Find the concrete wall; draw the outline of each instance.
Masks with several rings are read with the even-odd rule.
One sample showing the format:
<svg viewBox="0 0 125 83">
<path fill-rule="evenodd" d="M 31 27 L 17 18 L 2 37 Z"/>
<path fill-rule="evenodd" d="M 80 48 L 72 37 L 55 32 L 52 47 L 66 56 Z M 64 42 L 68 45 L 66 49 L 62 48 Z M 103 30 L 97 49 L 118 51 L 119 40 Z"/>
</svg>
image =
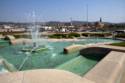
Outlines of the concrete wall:
<svg viewBox="0 0 125 83">
<path fill-rule="evenodd" d="M 41 69 L 39 70 L 32 70 L 17 72 L 2 74 L 0 76 L 0 83 L 84 83 L 84 82 L 82 82 L 87 80 L 83 80 L 82 77 L 81 77 L 70 72 L 65 71 L 61 70 L 49 69 Z M 86 82 L 85 83 L 89 83 L 90 82 Z"/>
<path fill-rule="evenodd" d="M 14 40 L 16 38 L 12 35 L 6 35 L 4 39 L 7 40 Z"/>
<path fill-rule="evenodd" d="M 111 52 L 94 67 L 91 71 L 86 74 L 83 78 L 91 81 L 94 83 L 120 83 L 122 79 L 123 75 L 123 73 L 125 70 L 125 53 L 121 52 L 117 52 L 113 51 Z"/>
<path fill-rule="evenodd" d="M 77 45 L 75 44 L 64 48 L 64 53 L 70 53 L 78 51 L 84 47 L 84 45 Z"/>
<path fill-rule="evenodd" d="M 19 39 L 10 40 L 10 44 L 12 45 L 23 44 L 31 44 L 32 42 L 32 40 L 30 39 L 21 38 Z"/>
</svg>

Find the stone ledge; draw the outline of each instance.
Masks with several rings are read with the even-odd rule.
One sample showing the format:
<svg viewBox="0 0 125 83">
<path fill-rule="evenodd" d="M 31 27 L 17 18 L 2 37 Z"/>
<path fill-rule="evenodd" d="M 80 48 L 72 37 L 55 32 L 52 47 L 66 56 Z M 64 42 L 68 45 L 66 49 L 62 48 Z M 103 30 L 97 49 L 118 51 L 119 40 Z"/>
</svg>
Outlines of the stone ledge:
<svg viewBox="0 0 125 83">
<path fill-rule="evenodd" d="M 95 47 L 99 47 L 111 49 L 112 51 L 125 52 L 125 47 L 116 46 L 108 45 L 98 45 Z"/>
<path fill-rule="evenodd" d="M 108 56 L 104 58 L 106 62 L 107 61 L 110 61 L 115 62 L 121 65 L 122 66 L 125 62 L 125 53 L 121 52 L 117 52 L 113 51 L 107 55 Z"/>
<path fill-rule="evenodd" d="M 6 40 L 10 40 L 9 41 L 16 39 L 15 38 L 13 35 L 7 35 L 3 38 Z"/>
<path fill-rule="evenodd" d="M 119 52 L 115 52 L 113 51 L 111 52 L 101 61 L 91 70 L 82 78 L 85 78 L 92 81 L 96 83 L 117 83 L 117 79 L 118 80 L 120 76 L 123 71 L 123 67 L 125 60 L 125 53 Z"/>
<path fill-rule="evenodd" d="M 84 47 L 84 45 L 79 45 L 75 44 L 64 48 L 64 53 L 70 53 L 78 51 Z"/>
<path fill-rule="evenodd" d="M 18 39 L 10 40 L 10 44 L 14 45 L 21 44 L 28 44 L 32 42 L 31 39 L 22 38 Z"/>
<path fill-rule="evenodd" d="M 64 70 L 48 69 L 41 69 L 37 70 L 32 70 L 17 72 L 2 74 L 0 76 L 0 83 L 94 83 L 86 79 L 84 79 L 81 77 L 70 72 L 64 71 Z"/>
</svg>

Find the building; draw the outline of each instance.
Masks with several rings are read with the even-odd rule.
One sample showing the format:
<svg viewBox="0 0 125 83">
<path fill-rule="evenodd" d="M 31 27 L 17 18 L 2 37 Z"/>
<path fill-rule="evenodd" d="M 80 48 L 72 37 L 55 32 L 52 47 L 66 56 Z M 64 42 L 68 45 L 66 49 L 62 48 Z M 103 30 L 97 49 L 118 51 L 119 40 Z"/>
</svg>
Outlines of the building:
<svg viewBox="0 0 125 83">
<path fill-rule="evenodd" d="M 102 29 L 104 27 L 104 23 L 102 22 L 102 18 L 99 18 L 101 19 L 97 22 L 95 24 L 96 29 Z"/>
</svg>

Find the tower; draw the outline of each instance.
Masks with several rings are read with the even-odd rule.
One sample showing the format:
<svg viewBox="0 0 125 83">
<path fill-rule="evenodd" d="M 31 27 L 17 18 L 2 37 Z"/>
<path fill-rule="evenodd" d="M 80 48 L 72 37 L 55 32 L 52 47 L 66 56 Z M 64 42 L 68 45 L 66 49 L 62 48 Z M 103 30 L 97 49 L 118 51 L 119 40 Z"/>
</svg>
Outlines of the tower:
<svg viewBox="0 0 125 83">
<path fill-rule="evenodd" d="M 102 18 L 100 16 L 100 21 L 98 22 L 102 23 Z"/>
<path fill-rule="evenodd" d="M 71 17 L 70 20 L 70 25 L 73 26 L 72 19 Z"/>
<path fill-rule="evenodd" d="M 100 20 L 97 22 L 95 24 L 96 29 L 99 29 L 100 27 L 100 29 L 104 27 L 104 23 L 102 22 L 102 18 L 100 16 Z"/>
</svg>

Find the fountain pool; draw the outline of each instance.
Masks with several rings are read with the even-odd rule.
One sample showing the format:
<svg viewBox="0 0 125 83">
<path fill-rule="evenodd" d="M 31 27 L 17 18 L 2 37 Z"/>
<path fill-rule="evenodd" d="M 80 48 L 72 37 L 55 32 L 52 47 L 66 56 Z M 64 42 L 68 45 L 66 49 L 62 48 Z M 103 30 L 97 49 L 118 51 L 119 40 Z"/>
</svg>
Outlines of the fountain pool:
<svg viewBox="0 0 125 83">
<path fill-rule="evenodd" d="M 19 71 L 33 69 L 46 69 L 53 68 L 62 69 L 65 67 L 61 67 L 59 66 L 65 63 L 70 63 L 74 61 L 73 67 L 67 66 L 67 68 L 65 68 L 65 70 L 70 71 L 79 75 L 83 75 L 95 65 L 100 60 L 94 60 L 88 59 L 84 57 L 79 55 L 79 52 L 72 53 L 68 54 L 64 54 L 63 52 L 63 48 L 73 44 L 80 44 L 84 45 L 89 44 L 93 44 L 103 42 L 120 42 L 115 40 L 109 39 L 102 39 L 90 38 L 88 39 L 79 39 L 79 41 L 75 41 L 69 42 L 65 41 L 61 42 L 48 42 L 47 46 L 50 46 L 48 50 L 36 52 L 34 53 L 26 52 L 22 52 L 21 50 L 23 47 L 23 45 L 13 45 L 13 46 L 8 44 L 9 42 L 1 40 L 0 45 L 0 56 L 5 59 L 10 63 L 14 65 Z M 26 60 L 23 64 L 23 62 L 26 59 Z M 73 68 L 73 72 L 72 69 L 69 68 Z M 27 55 L 32 55 L 30 56 Z M 25 57 L 29 57 L 27 58 Z M 24 65 L 21 65 L 22 64 Z"/>
</svg>

